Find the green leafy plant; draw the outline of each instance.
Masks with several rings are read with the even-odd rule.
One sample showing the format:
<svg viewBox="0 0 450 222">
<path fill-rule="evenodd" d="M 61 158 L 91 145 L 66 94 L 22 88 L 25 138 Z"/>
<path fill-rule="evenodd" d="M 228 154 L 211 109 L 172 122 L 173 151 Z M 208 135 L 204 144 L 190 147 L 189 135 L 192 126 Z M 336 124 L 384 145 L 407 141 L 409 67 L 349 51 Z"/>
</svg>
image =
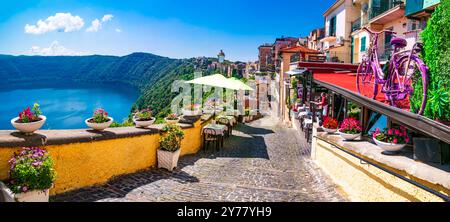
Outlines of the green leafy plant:
<svg viewBox="0 0 450 222">
<path fill-rule="evenodd" d="M 109 121 L 108 113 L 103 109 L 97 109 L 96 111 L 95 109 L 93 116 L 89 121 L 89 122 L 96 123 L 104 123 Z"/>
<path fill-rule="evenodd" d="M 173 124 L 169 124 L 164 126 L 161 132 L 161 137 L 159 141 L 160 145 L 160 149 L 165 151 L 174 152 L 181 148 L 181 142 L 184 137 L 184 133 L 181 128 L 177 125 Z"/>
<path fill-rule="evenodd" d="M 408 135 L 407 130 L 405 127 L 401 126 L 400 128 L 392 128 L 386 129 L 386 128 L 382 131 L 378 128 L 374 131 L 372 135 L 376 140 L 389 143 L 396 144 L 404 144 L 409 142 L 410 141 L 410 137 Z"/>
<path fill-rule="evenodd" d="M 166 119 L 169 120 L 177 120 L 179 118 L 176 114 L 172 113 L 172 114 L 167 115 Z"/>
<path fill-rule="evenodd" d="M 135 115 L 136 119 L 139 121 L 145 121 L 152 120 L 153 116 L 152 118 L 152 110 L 150 109 L 145 109 L 138 111 Z"/>
<path fill-rule="evenodd" d="M 47 151 L 37 147 L 23 147 L 18 155 L 16 152 L 8 162 L 10 166 L 10 180 L 8 184 L 11 190 L 15 193 L 19 193 L 26 192 L 34 190 L 45 190 L 51 188 L 52 185 L 56 176 L 56 173 L 54 169 L 53 162 Z"/>
<path fill-rule="evenodd" d="M 421 35 L 424 45 L 424 49 L 422 55 L 426 64 L 429 68 L 429 85 L 428 92 L 429 98 L 423 114 L 430 118 L 444 121 L 449 120 L 450 107 L 448 97 L 450 93 L 450 25 L 450 1 L 446 0 L 441 2 L 433 13 L 427 24 L 427 26 Z M 422 87 L 414 82 L 415 87 L 414 89 Z M 412 102 L 413 108 L 415 102 Z"/>
</svg>

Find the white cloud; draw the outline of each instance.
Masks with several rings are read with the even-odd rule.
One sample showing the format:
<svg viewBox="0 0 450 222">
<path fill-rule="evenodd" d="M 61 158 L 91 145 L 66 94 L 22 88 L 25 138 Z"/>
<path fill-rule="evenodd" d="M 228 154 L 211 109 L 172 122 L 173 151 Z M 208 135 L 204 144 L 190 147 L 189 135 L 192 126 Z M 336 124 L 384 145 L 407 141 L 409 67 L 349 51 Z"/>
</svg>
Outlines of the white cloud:
<svg viewBox="0 0 450 222">
<path fill-rule="evenodd" d="M 101 21 L 98 19 L 96 19 L 91 22 L 91 26 L 86 29 L 86 32 L 95 32 L 99 31 L 102 27 L 102 24 L 107 22 L 113 19 L 113 15 L 109 14 L 107 14 L 103 16 Z"/>
<path fill-rule="evenodd" d="M 122 30 L 118 28 L 116 28 L 115 31 L 119 33 L 123 31 Z"/>
<path fill-rule="evenodd" d="M 113 15 L 111 14 L 107 14 L 103 16 L 102 21 L 102 22 L 106 22 L 111 20 L 113 17 Z"/>
<path fill-rule="evenodd" d="M 53 56 L 72 55 L 79 55 L 79 53 L 76 53 L 68 49 L 61 45 L 60 45 L 58 41 L 53 41 L 49 47 L 47 48 L 42 48 L 38 46 L 32 46 L 30 50 L 31 54 L 36 55 L 49 56 Z"/>
<path fill-rule="evenodd" d="M 100 28 L 101 30 L 101 25 L 102 25 L 100 21 L 97 19 L 96 19 L 91 22 L 91 26 L 86 29 L 86 32 L 97 32 Z"/>
<path fill-rule="evenodd" d="M 32 25 L 26 24 L 24 30 L 25 28 L 25 33 L 34 34 L 42 34 L 53 31 L 66 32 L 71 32 L 76 31 L 80 29 L 84 26 L 84 22 L 82 18 L 78 16 L 72 16 L 71 13 L 57 13 L 53 16 L 49 17 L 43 21 L 41 20 L 37 21 L 36 25 Z"/>
</svg>

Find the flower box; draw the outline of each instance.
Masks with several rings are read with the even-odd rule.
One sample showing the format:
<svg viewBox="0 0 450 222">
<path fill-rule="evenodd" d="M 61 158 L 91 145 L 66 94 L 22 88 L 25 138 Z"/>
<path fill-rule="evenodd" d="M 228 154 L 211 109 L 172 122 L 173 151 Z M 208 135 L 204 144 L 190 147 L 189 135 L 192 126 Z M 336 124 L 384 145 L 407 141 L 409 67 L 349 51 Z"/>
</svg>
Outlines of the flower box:
<svg viewBox="0 0 450 222">
<path fill-rule="evenodd" d="M 33 190 L 27 192 L 16 194 L 14 196 L 17 202 L 48 202 L 49 200 L 49 190 Z"/>
<path fill-rule="evenodd" d="M 201 109 L 191 110 L 186 109 L 182 109 L 182 114 L 185 116 L 197 116 L 202 115 L 202 111 Z"/>
<path fill-rule="evenodd" d="M 159 149 L 157 150 L 158 164 L 158 168 L 164 168 L 170 171 L 171 171 L 175 168 L 176 168 L 180 153 L 181 149 L 176 150 L 178 151 L 172 152 Z"/>
<path fill-rule="evenodd" d="M 40 115 L 38 117 L 40 120 L 33 122 L 23 123 L 19 121 L 19 117 L 13 118 L 11 121 L 12 126 L 21 132 L 28 134 L 31 134 L 38 130 L 45 124 L 46 120 L 46 116 Z"/>
<path fill-rule="evenodd" d="M 361 136 L 361 133 L 355 134 L 351 134 L 340 132 L 339 133 L 339 134 L 343 139 L 351 141 L 352 140 L 354 140 Z"/>
<path fill-rule="evenodd" d="M 156 118 L 153 117 L 152 116 L 150 120 L 139 120 L 138 118 L 134 117 L 133 120 L 134 124 L 135 122 L 136 127 L 140 127 L 145 128 L 151 125 L 155 122 Z"/>
<path fill-rule="evenodd" d="M 374 136 L 373 138 L 374 142 L 381 148 L 386 151 L 391 152 L 397 152 L 406 146 L 406 144 L 397 144 L 385 142 L 377 140 Z"/>
<path fill-rule="evenodd" d="M 337 132 L 337 128 L 335 129 L 331 129 L 323 127 L 322 128 L 325 132 L 329 134 L 333 134 L 333 133 Z"/>
<path fill-rule="evenodd" d="M 95 130 L 101 131 L 109 127 L 113 122 L 114 121 L 112 117 L 108 117 L 109 120 L 107 122 L 99 123 L 92 122 L 92 120 L 93 118 L 86 119 L 85 122 L 88 127 L 91 128 Z"/>
</svg>

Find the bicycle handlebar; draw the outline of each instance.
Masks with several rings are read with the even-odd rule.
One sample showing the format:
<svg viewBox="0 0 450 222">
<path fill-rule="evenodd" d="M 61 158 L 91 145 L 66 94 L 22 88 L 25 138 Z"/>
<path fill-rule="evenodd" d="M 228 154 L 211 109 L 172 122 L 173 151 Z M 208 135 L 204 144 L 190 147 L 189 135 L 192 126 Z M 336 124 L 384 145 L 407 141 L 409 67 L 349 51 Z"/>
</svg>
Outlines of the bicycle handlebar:
<svg viewBox="0 0 450 222">
<path fill-rule="evenodd" d="M 389 30 L 385 29 L 381 31 L 377 32 L 370 29 L 366 27 L 363 27 L 362 29 L 370 33 L 371 34 L 377 34 L 377 35 L 382 33 L 387 32 L 385 33 L 397 34 L 396 32 Z"/>
</svg>

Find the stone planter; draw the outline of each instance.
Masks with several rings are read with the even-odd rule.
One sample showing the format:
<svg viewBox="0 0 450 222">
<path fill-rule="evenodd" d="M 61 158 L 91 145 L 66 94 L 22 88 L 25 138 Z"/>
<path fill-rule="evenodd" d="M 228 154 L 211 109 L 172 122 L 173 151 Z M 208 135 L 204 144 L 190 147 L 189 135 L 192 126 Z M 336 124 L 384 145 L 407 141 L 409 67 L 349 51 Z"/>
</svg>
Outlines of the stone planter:
<svg viewBox="0 0 450 222">
<path fill-rule="evenodd" d="M 0 180 L 0 202 L 15 202 L 14 195 L 12 191 L 2 182 Z"/>
<path fill-rule="evenodd" d="M 406 146 L 406 144 L 396 144 L 380 141 L 373 137 L 374 142 L 376 143 L 378 147 L 382 148 L 385 152 L 383 153 L 392 154 L 396 153 L 400 150 Z"/>
<path fill-rule="evenodd" d="M 179 117 L 175 120 L 170 120 L 166 118 L 168 117 L 164 118 L 165 122 L 168 124 L 176 124 L 180 121 L 180 117 Z"/>
<path fill-rule="evenodd" d="M 137 120 L 134 116 L 133 121 L 135 123 L 136 127 L 146 128 L 147 127 L 151 125 L 155 122 L 156 118 L 154 117 L 151 118 L 151 120 L 144 120 L 146 121 Z"/>
<path fill-rule="evenodd" d="M 328 134 L 332 134 L 338 131 L 336 130 L 338 129 L 332 129 L 326 128 L 322 126 L 322 129 Z"/>
<path fill-rule="evenodd" d="M 17 202 L 48 202 L 49 200 L 49 191 L 48 189 L 46 190 L 34 190 L 22 193 L 19 193 L 14 195 Z"/>
<path fill-rule="evenodd" d="M 26 123 L 22 123 L 16 122 L 19 118 L 19 117 L 14 118 L 11 120 L 11 124 L 18 130 L 26 134 L 32 134 L 43 126 L 46 120 L 46 117 L 42 115 L 41 115 L 38 117 L 42 120 L 39 121 Z"/>
<path fill-rule="evenodd" d="M 182 114 L 185 116 L 197 116 L 202 115 L 202 110 L 200 109 L 192 110 L 182 109 Z"/>
<path fill-rule="evenodd" d="M 349 134 L 341 132 L 339 132 L 339 135 L 345 140 L 350 140 L 348 141 L 354 140 L 362 135 L 360 134 L 362 133 L 354 134 Z"/>
<path fill-rule="evenodd" d="M 101 131 L 107 128 L 113 123 L 113 119 L 112 117 L 108 117 L 109 121 L 108 122 L 100 123 L 92 123 L 88 121 L 93 118 L 86 119 L 85 122 L 88 127 L 93 129 L 96 130 Z"/>
<path fill-rule="evenodd" d="M 172 171 L 177 165 L 181 149 L 176 150 L 178 151 L 172 152 L 159 149 L 157 151 L 158 164 L 158 168 L 164 168 L 170 170 L 168 171 Z"/>
</svg>

